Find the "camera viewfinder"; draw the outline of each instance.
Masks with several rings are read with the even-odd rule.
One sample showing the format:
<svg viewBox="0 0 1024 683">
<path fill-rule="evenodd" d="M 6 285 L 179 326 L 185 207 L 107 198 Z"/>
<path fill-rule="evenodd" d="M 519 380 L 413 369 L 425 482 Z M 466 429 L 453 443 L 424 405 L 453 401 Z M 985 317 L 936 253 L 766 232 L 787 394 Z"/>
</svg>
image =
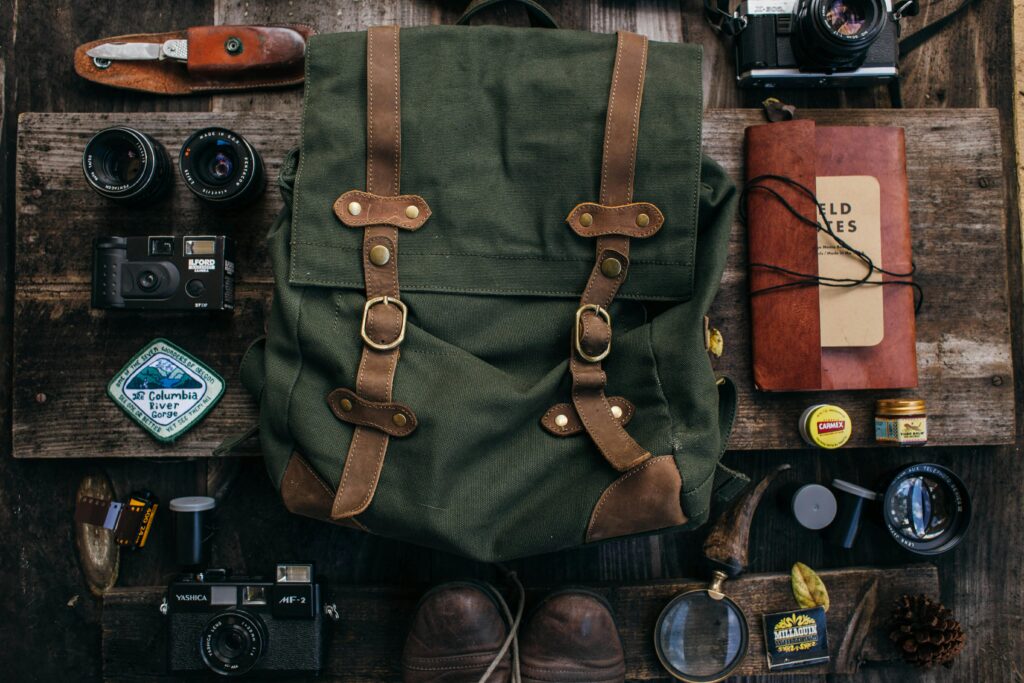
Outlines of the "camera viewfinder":
<svg viewBox="0 0 1024 683">
<path fill-rule="evenodd" d="M 151 237 L 149 241 L 149 254 L 152 256 L 170 256 L 173 252 L 173 237 Z"/>
<path fill-rule="evenodd" d="M 266 586 L 252 585 L 243 587 L 243 605 L 266 605 Z"/>
<path fill-rule="evenodd" d="M 237 603 L 237 586 L 233 585 L 223 585 L 221 586 L 215 585 L 211 587 L 210 606 L 235 606 Z"/>
</svg>

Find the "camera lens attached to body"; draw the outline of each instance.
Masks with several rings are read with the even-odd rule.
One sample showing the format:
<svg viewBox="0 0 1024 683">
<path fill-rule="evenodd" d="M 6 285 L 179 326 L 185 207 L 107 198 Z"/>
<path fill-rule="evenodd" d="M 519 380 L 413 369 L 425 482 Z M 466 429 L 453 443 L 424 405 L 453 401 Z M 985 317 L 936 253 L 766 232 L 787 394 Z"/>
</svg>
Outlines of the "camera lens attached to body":
<svg viewBox="0 0 1024 683">
<path fill-rule="evenodd" d="M 266 626 L 259 617 L 244 611 L 232 609 L 216 614 L 205 626 L 200 637 L 200 653 L 204 663 L 213 672 L 227 676 L 240 676 L 250 671 L 263 655 L 266 646 L 267 636 Z"/>
<path fill-rule="evenodd" d="M 124 204 L 138 204 L 153 201 L 166 191 L 171 182 L 170 163 L 165 149 L 160 143 L 144 133 L 131 128 L 118 126 L 105 129 L 95 134 L 86 145 L 83 155 L 83 170 L 87 182 L 97 193 L 113 201 Z"/>
<path fill-rule="evenodd" d="M 219 206 L 236 206 L 250 202 L 262 192 L 265 186 L 265 174 L 261 157 L 244 137 L 224 128 L 214 127 L 197 130 L 182 145 L 179 159 L 179 170 L 189 189 L 199 198 Z"/>
<path fill-rule="evenodd" d="M 879 36 L 889 15 L 882 0 L 801 0 L 794 10 L 793 48 L 803 68 L 814 70 L 853 70 L 859 68 L 864 61 L 870 47 Z"/>
<path fill-rule="evenodd" d="M 144 292 L 150 292 L 159 287 L 161 281 L 159 275 L 149 269 L 139 274 L 137 280 L 137 284 L 140 290 Z"/>
</svg>

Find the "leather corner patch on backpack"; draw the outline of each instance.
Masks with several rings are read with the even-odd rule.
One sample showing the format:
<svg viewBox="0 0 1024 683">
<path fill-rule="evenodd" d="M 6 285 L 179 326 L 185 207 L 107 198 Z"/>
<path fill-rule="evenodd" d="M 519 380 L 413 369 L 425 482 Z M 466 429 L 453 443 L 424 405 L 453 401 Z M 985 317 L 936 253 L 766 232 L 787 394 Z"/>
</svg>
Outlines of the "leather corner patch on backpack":
<svg viewBox="0 0 1024 683">
<path fill-rule="evenodd" d="M 585 539 L 588 543 L 615 537 L 648 532 L 684 524 L 689 521 L 680 504 L 681 478 L 673 456 L 665 455 L 651 458 L 624 473 L 604 491 L 592 513 Z"/>
</svg>

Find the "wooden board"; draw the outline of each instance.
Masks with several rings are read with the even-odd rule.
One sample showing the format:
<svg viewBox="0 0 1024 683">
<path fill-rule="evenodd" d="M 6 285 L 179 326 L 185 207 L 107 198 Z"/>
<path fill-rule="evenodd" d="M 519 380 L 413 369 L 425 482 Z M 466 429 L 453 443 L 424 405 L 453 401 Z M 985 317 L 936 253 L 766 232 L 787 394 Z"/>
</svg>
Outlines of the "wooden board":
<svg viewBox="0 0 1024 683">
<path fill-rule="evenodd" d="M 855 568 L 821 573 L 830 593 L 831 607 L 827 615 L 831 663 L 791 672 L 800 674 L 855 673 L 862 662 L 877 664 L 898 659 L 898 654 L 886 638 L 883 624 L 896 597 L 903 593 L 937 593 L 939 576 L 934 566 L 925 564 L 893 569 Z M 339 586 L 332 595 L 342 619 L 333 626 L 324 675 L 348 682 L 396 680 L 400 674 L 400 656 L 408 626 L 423 587 L 365 586 Z M 108 681 L 140 681 L 166 676 L 166 622 L 157 611 L 166 587 L 118 588 L 105 595 L 103 615 L 103 674 Z M 666 676 L 655 656 L 653 645 L 654 625 L 662 609 L 675 594 L 705 586 L 698 582 L 666 581 L 640 584 L 582 586 L 606 596 L 612 606 L 623 641 L 626 657 L 627 680 L 647 680 Z M 795 608 L 787 574 L 762 574 L 743 577 L 726 584 L 726 593 L 737 602 L 747 617 L 750 639 L 748 654 L 736 674 L 755 675 L 767 672 L 760 615 Z M 548 590 L 538 588 L 527 590 L 527 612 Z"/>
<path fill-rule="evenodd" d="M 114 206 L 98 197 L 85 184 L 78 163 L 89 134 L 104 126 L 123 122 L 144 130 L 175 151 L 190 130 L 216 122 L 242 132 L 262 152 L 272 178 L 284 153 L 298 142 L 298 120 L 293 113 L 231 114 L 34 114 L 22 115 L 17 170 L 17 203 L 15 331 L 14 453 L 18 457 L 205 456 L 227 435 L 244 430 L 256 420 L 255 405 L 237 381 L 237 366 L 247 344 L 262 331 L 272 280 L 262 238 L 282 203 L 273 185 L 259 202 L 239 212 L 217 212 L 194 200 L 179 181 L 170 200 L 141 210 Z M 906 127 L 915 260 L 926 301 L 918 320 L 919 390 L 907 392 L 928 402 L 931 445 L 1007 443 L 1015 431 L 1006 273 L 1006 240 L 998 117 L 993 111 L 878 111 L 804 112 L 821 122 Z M 148 233 L 228 233 L 239 242 L 239 309 L 232 315 L 161 315 L 90 310 L 88 302 L 92 237 L 102 234 L 143 234 Z M 851 445 L 871 446 L 875 392 L 834 392 L 819 394 L 765 394 L 753 390 L 750 364 L 745 231 L 738 223 L 732 233 L 727 269 L 710 318 L 723 331 L 727 349 L 717 368 L 738 382 L 740 407 L 730 448 L 745 450 L 800 447 L 796 420 L 807 405 L 824 400 L 837 402 L 850 412 L 855 428 Z M 209 363 L 228 380 L 228 394 L 205 421 L 173 446 L 157 444 L 104 396 L 105 383 L 142 344 L 157 336 L 168 337 Z M 705 150 L 735 177 L 742 176 L 742 129 L 763 120 L 756 111 L 712 111 L 706 116 Z"/>
</svg>

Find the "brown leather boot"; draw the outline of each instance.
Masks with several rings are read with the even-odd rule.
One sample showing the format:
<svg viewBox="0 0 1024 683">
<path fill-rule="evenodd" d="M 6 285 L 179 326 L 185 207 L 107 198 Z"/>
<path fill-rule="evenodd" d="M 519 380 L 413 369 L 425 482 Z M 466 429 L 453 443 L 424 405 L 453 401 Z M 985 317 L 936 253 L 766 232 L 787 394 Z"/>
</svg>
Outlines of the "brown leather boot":
<svg viewBox="0 0 1024 683">
<path fill-rule="evenodd" d="M 509 634 L 509 625 L 500 605 L 500 597 L 490 585 L 467 582 L 452 582 L 435 587 L 420 600 L 403 652 L 402 667 L 404 683 L 478 683 L 502 649 Z M 511 654 L 506 651 L 499 665 L 487 679 L 487 683 L 508 683 L 511 670 Z"/>
<path fill-rule="evenodd" d="M 566 590 L 549 595 L 536 609 L 520 634 L 519 641 L 522 683 L 623 683 L 625 676 L 624 654 L 619 633 L 608 604 L 601 596 L 581 590 Z"/>
</svg>

